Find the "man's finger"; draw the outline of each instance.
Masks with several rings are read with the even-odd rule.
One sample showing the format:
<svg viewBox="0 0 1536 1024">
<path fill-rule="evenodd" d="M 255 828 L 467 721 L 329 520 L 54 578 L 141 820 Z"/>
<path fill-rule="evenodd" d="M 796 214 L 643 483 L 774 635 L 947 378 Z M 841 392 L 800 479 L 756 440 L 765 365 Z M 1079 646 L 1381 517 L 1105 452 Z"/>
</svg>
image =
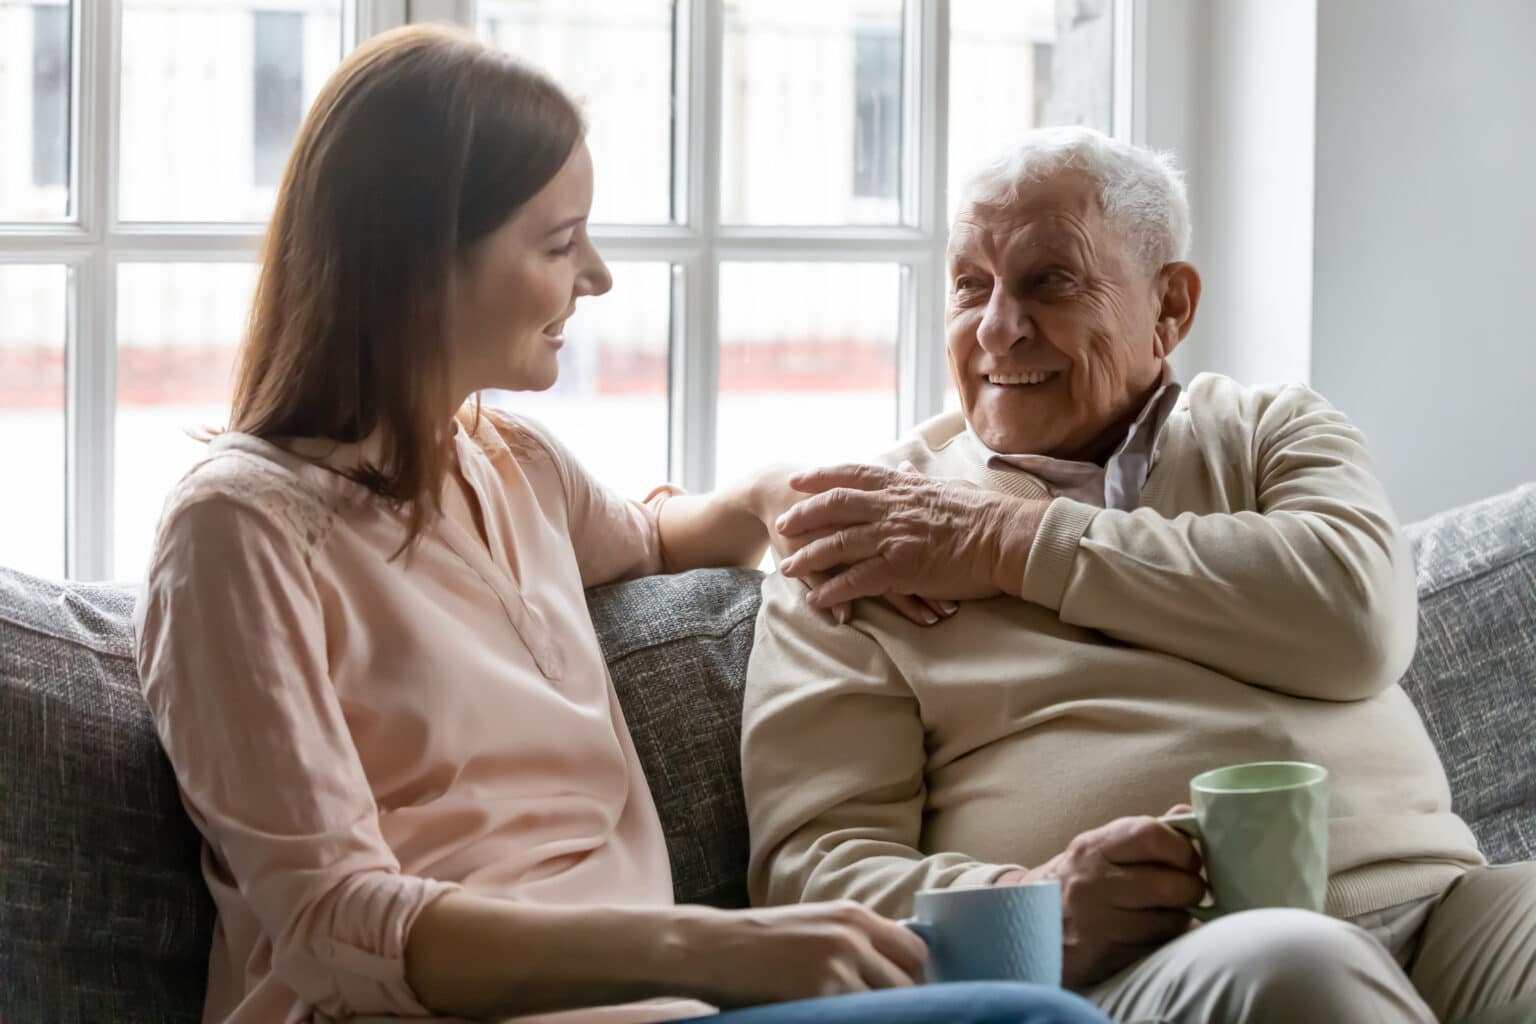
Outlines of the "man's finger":
<svg viewBox="0 0 1536 1024">
<path fill-rule="evenodd" d="M 876 465 L 857 463 L 847 463 L 826 467 L 821 467 L 800 471 L 790 476 L 788 482 L 794 490 L 813 494 L 839 487 L 846 487 L 864 490 L 876 490 L 887 486 L 893 474 L 889 468 Z"/>
<path fill-rule="evenodd" d="M 884 517 L 884 508 L 878 496 L 873 492 L 854 488 L 838 487 L 797 502 L 782 514 L 774 524 L 775 531 L 788 538 L 816 530 L 874 522 Z"/>
<path fill-rule="evenodd" d="M 784 575 L 797 578 L 808 572 L 825 572 L 839 565 L 853 565 L 878 553 L 880 536 L 874 526 L 864 525 L 838 529 L 829 535 L 808 544 L 781 563 L 780 570 Z"/>
<path fill-rule="evenodd" d="M 1108 900 L 1115 907 L 1128 910 L 1171 909 L 1175 910 L 1195 906 L 1205 897 L 1206 884 L 1199 874 L 1156 865 L 1138 865 L 1129 867 L 1112 866 L 1103 882 Z"/>
<path fill-rule="evenodd" d="M 889 568 L 881 559 L 867 559 L 832 577 L 824 584 L 812 589 L 809 599 L 814 607 L 824 608 L 862 598 L 883 596 L 890 591 Z"/>
<path fill-rule="evenodd" d="M 1198 871 L 1201 861 L 1191 840 L 1171 827 L 1151 817 L 1137 817 L 1118 820 L 1105 830 L 1099 846 L 1100 852 L 1108 862 L 1118 865 L 1149 864 L 1160 864 L 1186 871 Z"/>
</svg>

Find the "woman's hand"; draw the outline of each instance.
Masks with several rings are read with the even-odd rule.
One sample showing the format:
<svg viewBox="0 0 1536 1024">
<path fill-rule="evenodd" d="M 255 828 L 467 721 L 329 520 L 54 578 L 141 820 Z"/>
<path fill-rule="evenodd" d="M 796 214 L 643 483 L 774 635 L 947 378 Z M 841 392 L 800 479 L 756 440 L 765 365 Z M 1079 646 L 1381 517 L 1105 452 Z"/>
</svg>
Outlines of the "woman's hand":
<svg viewBox="0 0 1536 1024">
<path fill-rule="evenodd" d="M 778 531 L 774 524 L 793 506 L 805 498 L 805 493 L 791 485 L 791 480 L 805 473 L 805 467 L 788 464 L 766 466 L 756 474 L 749 489 L 749 505 L 764 525 L 776 563 L 782 567 L 785 560 L 811 542 L 831 533 L 831 529 L 809 532 L 791 539 Z M 891 592 L 881 595 L 888 605 L 908 620 L 920 625 L 933 625 L 954 614 L 959 605 L 949 601 L 932 601 L 912 594 Z M 845 624 L 851 619 L 851 601 L 843 601 L 826 609 L 838 623 Z M 819 587 L 831 578 L 832 572 L 809 571 L 798 577 L 809 587 Z"/>
<path fill-rule="evenodd" d="M 861 598 L 921 592 L 950 600 L 979 599 L 1019 590 L 1035 533 L 1048 503 L 989 492 L 961 481 L 930 479 L 908 470 L 866 465 L 847 465 L 798 473 L 789 481 L 797 491 L 814 495 L 797 503 L 774 526 L 797 551 L 780 565 L 780 572 L 809 583 L 813 607 L 830 608 Z"/>
<path fill-rule="evenodd" d="M 741 911 L 720 911 L 694 907 L 677 907 L 677 916 L 661 938 L 662 954 L 677 971 L 682 991 L 725 1008 L 815 998 L 911 985 L 922 982 L 928 949 L 913 932 L 855 903 L 846 901 Z"/>
</svg>

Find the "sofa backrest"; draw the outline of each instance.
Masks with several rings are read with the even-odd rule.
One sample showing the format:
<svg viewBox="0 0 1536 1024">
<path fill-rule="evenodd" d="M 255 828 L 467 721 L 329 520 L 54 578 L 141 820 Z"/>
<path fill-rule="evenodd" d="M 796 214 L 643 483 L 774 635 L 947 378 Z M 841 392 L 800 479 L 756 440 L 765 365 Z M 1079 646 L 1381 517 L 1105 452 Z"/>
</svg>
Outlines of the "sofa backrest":
<svg viewBox="0 0 1536 1024">
<path fill-rule="evenodd" d="M 176 787 L 139 692 L 131 654 L 132 589 L 121 585 L 58 584 L 0 570 L 0 1022 L 199 1021 L 213 911 L 198 870 L 199 838 L 180 809 Z M 1403 684 L 1418 704 L 1447 768 L 1457 808 L 1495 862 L 1536 858 L 1536 486 L 1530 486 L 1409 528 L 1418 561 L 1421 608 L 1419 652 Z M 747 841 L 738 759 L 742 691 L 758 603 L 757 573 L 714 570 L 638 580 L 592 591 L 588 604 L 665 828 L 678 900 L 728 907 L 745 905 Z"/>
<path fill-rule="evenodd" d="M 1402 684 L 1418 707 L 1448 773 L 1455 810 L 1470 824 L 1488 860 L 1497 863 L 1536 860 L 1536 483 L 1432 518 L 1407 528 L 1415 553 L 1419 599 L 1418 648 Z"/>
</svg>

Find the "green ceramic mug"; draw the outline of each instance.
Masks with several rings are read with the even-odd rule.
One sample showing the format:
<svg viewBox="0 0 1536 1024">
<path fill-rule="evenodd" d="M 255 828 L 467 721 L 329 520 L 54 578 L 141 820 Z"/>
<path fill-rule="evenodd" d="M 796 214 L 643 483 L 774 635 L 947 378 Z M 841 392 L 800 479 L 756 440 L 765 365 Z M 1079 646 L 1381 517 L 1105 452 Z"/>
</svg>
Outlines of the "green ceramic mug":
<svg viewBox="0 0 1536 1024">
<path fill-rule="evenodd" d="M 1284 907 L 1323 911 L 1328 878 L 1328 771 L 1318 765 L 1299 762 L 1261 762 L 1224 767 L 1203 773 L 1190 782 L 1194 813 L 1164 816 L 1161 820 L 1199 841 L 1214 904 L 1190 909 L 1200 920 L 1249 909 Z"/>
</svg>

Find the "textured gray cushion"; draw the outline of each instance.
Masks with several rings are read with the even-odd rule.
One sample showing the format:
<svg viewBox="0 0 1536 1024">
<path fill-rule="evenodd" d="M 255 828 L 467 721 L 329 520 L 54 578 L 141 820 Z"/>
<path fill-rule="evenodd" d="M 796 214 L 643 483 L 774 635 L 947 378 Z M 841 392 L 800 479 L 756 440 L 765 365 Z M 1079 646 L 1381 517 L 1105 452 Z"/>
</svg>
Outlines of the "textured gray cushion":
<svg viewBox="0 0 1536 1024">
<path fill-rule="evenodd" d="M 760 595 L 760 574 L 739 570 L 710 570 L 638 580 L 593 591 L 588 598 L 599 638 L 663 824 L 673 869 L 674 891 L 679 901 L 726 907 L 746 907 L 747 827 L 740 780 L 739 745 L 744 682 Z"/>
<path fill-rule="evenodd" d="M 1448 772 L 1457 812 L 1468 821 L 1489 860 L 1498 863 L 1536 859 L 1536 483 L 1408 527 L 1417 562 L 1420 616 L 1417 654 L 1402 683 L 1418 705 Z"/>
<path fill-rule="evenodd" d="M 0 568 L 0 1022 L 198 1021 L 205 984 L 212 906 L 198 869 L 199 836 L 182 812 L 173 774 L 163 756 L 139 690 L 131 653 L 131 590 L 118 585 L 51 584 Z"/>
</svg>

